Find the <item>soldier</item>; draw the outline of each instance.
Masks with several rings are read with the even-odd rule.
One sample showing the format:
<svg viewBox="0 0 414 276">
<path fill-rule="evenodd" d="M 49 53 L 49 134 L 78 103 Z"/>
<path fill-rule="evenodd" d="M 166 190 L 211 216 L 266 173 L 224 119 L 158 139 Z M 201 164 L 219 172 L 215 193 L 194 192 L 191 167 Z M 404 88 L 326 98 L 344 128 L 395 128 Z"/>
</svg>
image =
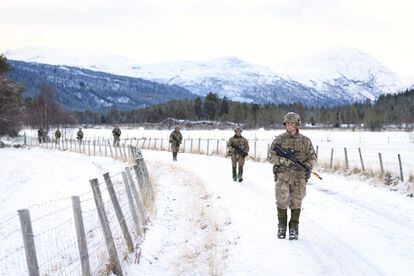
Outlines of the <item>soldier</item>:
<svg viewBox="0 0 414 276">
<path fill-rule="evenodd" d="M 173 161 L 177 161 L 177 155 L 179 151 L 180 145 L 182 141 L 182 135 L 180 131 L 179 127 L 175 127 L 174 131 L 172 131 L 169 138 L 169 142 L 171 143 L 171 149 L 173 156 Z"/>
<path fill-rule="evenodd" d="M 227 152 L 228 156 L 231 156 L 232 166 L 232 172 L 233 180 L 241 182 L 243 181 L 243 167 L 245 162 L 245 158 L 248 154 L 249 150 L 249 145 L 247 140 L 241 134 L 242 130 L 239 126 L 234 129 L 235 134 L 229 139 L 227 148 Z M 237 164 L 238 166 L 238 174 L 237 171 Z"/>
<path fill-rule="evenodd" d="M 278 217 L 278 238 L 283 240 L 286 236 L 287 224 L 287 208 L 291 208 L 291 215 L 289 223 L 289 240 L 298 240 L 298 227 L 302 201 L 306 193 L 306 184 L 309 177 L 304 170 L 296 165 L 289 159 L 280 156 L 273 150 L 275 145 L 278 144 L 290 152 L 294 153 L 295 157 L 312 168 L 315 163 L 317 158 L 311 140 L 307 137 L 299 133 L 299 128 L 301 124 L 300 116 L 293 112 L 289 112 L 284 116 L 283 124 L 286 128 L 286 132 L 277 136 L 269 149 L 268 156 L 269 161 L 273 164 L 274 179 L 276 183 L 275 187 L 276 201 Z"/>
<path fill-rule="evenodd" d="M 39 144 L 42 143 L 43 133 L 43 128 L 39 128 L 37 132 L 38 134 L 38 138 Z"/>
<path fill-rule="evenodd" d="M 120 142 L 121 131 L 117 125 L 113 130 L 112 132 L 114 139 L 113 145 L 115 146 L 119 146 Z"/>
<path fill-rule="evenodd" d="M 61 136 L 61 132 L 58 127 L 57 130 L 55 132 L 55 136 L 56 142 L 55 140 L 56 144 L 59 144 Z"/>
<path fill-rule="evenodd" d="M 80 145 L 82 143 L 83 137 L 84 135 L 81 128 L 80 127 L 77 133 L 77 139 Z"/>
</svg>

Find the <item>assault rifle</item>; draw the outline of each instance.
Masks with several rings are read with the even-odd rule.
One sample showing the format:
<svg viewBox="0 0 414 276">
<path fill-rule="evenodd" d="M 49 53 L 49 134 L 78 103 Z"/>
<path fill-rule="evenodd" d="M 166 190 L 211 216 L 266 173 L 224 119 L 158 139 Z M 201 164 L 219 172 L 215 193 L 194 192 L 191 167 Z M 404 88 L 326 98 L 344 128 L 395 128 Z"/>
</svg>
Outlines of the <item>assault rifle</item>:
<svg viewBox="0 0 414 276">
<path fill-rule="evenodd" d="M 237 145 L 230 145 L 231 147 L 235 149 L 235 150 L 238 154 L 242 155 L 243 158 L 247 157 L 246 156 L 252 159 L 253 161 L 254 159 L 255 158 L 250 155 L 244 150 L 239 146 Z"/>
<path fill-rule="evenodd" d="M 306 164 L 295 157 L 294 153 L 289 151 L 289 150 L 284 149 L 282 146 L 276 143 L 273 149 L 273 151 L 277 153 L 280 156 L 286 158 L 290 160 L 296 165 L 302 167 L 306 172 L 308 176 L 313 175 L 319 179 L 322 180 L 321 176 L 319 176 L 316 172 L 312 171 L 310 167 Z"/>
</svg>

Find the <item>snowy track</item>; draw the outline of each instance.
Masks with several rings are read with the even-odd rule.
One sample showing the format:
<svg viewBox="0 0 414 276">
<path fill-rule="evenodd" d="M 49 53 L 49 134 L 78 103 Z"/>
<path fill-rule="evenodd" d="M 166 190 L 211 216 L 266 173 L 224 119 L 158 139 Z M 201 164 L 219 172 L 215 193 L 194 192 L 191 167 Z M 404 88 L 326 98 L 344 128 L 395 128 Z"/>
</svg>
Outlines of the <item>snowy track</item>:
<svg viewBox="0 0 414 276">
<path fill-rule="evenodd" d="M 212 200 L 211 204 L 221 211 L 216 214 L 222 219 L 229 221 L 228 226 L 220 233 L 227 241 L 229 256 L 221 261 L 225 264 L 224 275 L 411 275 L 414 270 L 414 200 L 397 193 L 365 183 L 358 179 L 339 175 L 323 175 L 324 181 L 312 179 L 307 187 L 307 195 L 304 201 L 300 226 L 300 236 L 298 241 L 278 240 L 276 236 L 277 224 L 273 177 L 270 164 L 247 162 L 245 169 L 245 181 L 241 183 L 231 181 L 230 160 L 226 159 L 187 154 L 179 154 L 179 162 L 174 162 L 175 170 L 189 172 L 203 183 Z M 144 155 L 151 168 L 156 161 L 158 170 L 163 168 L 158 165 L 171 166 L 171 153 L 165 152 L 145 151 Z M 169 187 L 172 194 L 176 189 Z M 167 185 L 177 185 L 174 181 Z M 160 188 L 164 185 L 160 180 Z"/>
</svg>

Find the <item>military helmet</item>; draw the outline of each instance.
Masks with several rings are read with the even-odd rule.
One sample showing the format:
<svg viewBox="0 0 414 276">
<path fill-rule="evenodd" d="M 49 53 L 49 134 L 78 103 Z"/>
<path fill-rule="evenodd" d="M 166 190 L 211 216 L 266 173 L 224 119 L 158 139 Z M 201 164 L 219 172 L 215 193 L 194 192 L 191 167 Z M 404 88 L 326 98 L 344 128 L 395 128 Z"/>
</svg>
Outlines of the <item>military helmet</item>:
<svg viewBox="0 0 414 276">
<path fill-rule="evenodd" d="M 242 132 L 242 128 L 241 127 L 237 127 L 233 129 L 235 130 L 234 131 L 235 133 L 240 132 L 241 133 Z"/>
<path fill-rule="evenodd" d="M 289 112 L 284 116 L 283 125 L 286 125 L 286 123 L 297 123 L 300 127 L 301 123 L 300 117 L 297 113 L 293 112 Z"/>
</svg>

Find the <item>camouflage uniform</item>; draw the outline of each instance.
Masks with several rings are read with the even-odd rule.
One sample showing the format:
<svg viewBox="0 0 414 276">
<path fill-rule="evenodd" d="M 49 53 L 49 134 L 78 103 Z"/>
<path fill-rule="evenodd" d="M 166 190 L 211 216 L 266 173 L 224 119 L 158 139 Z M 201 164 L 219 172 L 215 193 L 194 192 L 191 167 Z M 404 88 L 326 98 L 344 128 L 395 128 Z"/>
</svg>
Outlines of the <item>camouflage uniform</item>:
<svg viewBox="0 0 414 276">
<path fill-rule="evenodd" d="M 308 176 L 305 171 L 286 158 L 279 156 L 273 149 L 276 143 L 284 148 L 294 153 L 296 158 L 303 162 L 312 168 L 316 161 L 316 155 L 312 143 L 309 138 L 299 133 L 298 127 L 296 133 L 292 134 L 287 131 L 274 139 L 268 153 L 268 159 L 273 165 L 274 179 L 276 183 L 275 187 L 276 203 L 278 211 L 279 227 L 278 238 L 284 238 L 287 224 L 287 208 L 291 208 L 291 219 L 289 223 L 289 230 L 293 229 L 292 238 L 290 230 L 290 239 L 297 239 L 299 219 L 302 201 L 306 194 L 306 185 Z M 296 113 L 290 112 L 285 117 L 284 124 L 297 120 L 297 126 L 300 126 L 300 118 Z"/>
<path fill-rule="evenodd" d="M 113 145 L 115 146 L 119 146 L 120 142 L 121 130 L 120 131 L 119 127 L 115 127 L 112 132 L 114 139 Z"/>
<path fill-rule="evenodd" d="M 43 133 L 43 129 L 41 128 L 39 128 L 37 132 L 38 134 L 38 140 L 39 144 L 42 143 Z"/>
<path fill-rule="evenodd" d="M 173 156 L 173 161 L 177 161 L 177 157 L 181 143 L 183 138 L 181 133 L 178 127 L 176 127 L 174 131 L 170 133 L 169 141 L 171 144 L 171 149 Z"/>
<path fill-rule="evenodd" d="M 58 145 L 61 137 L 61 133 L 59 129 L 58 128 L 55 132 L 56 145 L 57 143 Z"/>
<path fill-rule="evenodd" d="M 243 168 L 245 161 L 246 155 L 236 150 L 236 148 L 241 148 L 239 149 L 243 150 L 247 155 L 249 151 L 249 145 L 247 139 L 240 135 L 242 131 L 241 128 L 235 128 L 235 135 L 229 139 L 227 147 L 227 155 L 231 156 L 232 166 L 232 172 L 233 180 L 236 181 L 242 182 L 243 178 Z M 238 174 L 237 171 L 237 166 L 238 168 Z"/>
<path fill-rule="evenodd" d="M 83 133 L 81 129 L 79 129 L 77 133 L 77 139 L 79 143 L 81 143 L 83 139 Z"/>
</svg>

